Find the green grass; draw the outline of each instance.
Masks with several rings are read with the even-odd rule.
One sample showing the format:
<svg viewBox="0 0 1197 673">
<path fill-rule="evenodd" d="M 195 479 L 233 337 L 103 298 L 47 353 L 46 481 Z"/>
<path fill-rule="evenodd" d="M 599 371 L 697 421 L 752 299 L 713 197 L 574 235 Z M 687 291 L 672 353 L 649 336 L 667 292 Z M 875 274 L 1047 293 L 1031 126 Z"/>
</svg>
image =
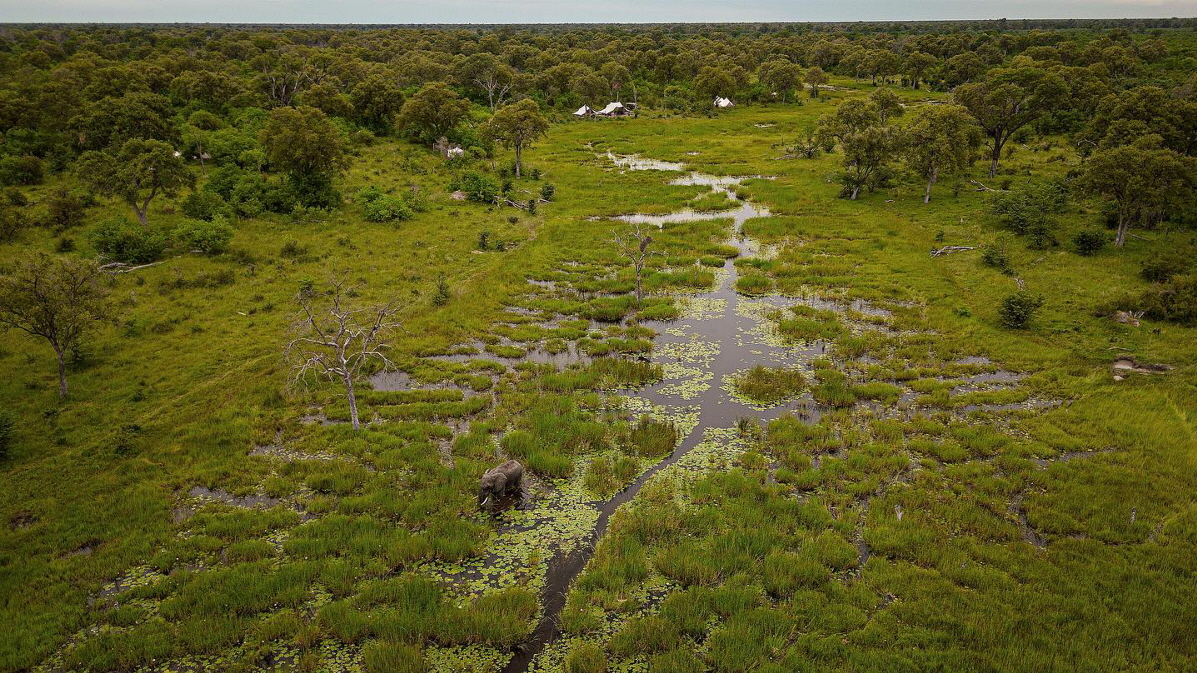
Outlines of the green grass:
<svg viewBox="0 0 1197 673">
<path fill-rule="evenodd" d="M 774 368 L 757 365 L 739 375 L 733 379 L 733 385 L 738 392 L 753 401 L 770 404 L 795 396 L 804 389 L 806 383 L 804 375 L 799 371 L 782 367 Z"/>
<path fill-rule="evenodd" d="M 748 234 L 780 247 L 776 260 L 739 266 L 738 292 L 866 298 L 893 310 L 893 332 L 860 331 L 855 316 L 796 309 L 775 318 L 782 337 L 833 342 L 809 389 L 817 402 L 837 409 L 813 425 L 783 416 L 750 449 L 768 461 L 722 458 L 681 477 L 652 482 L 615 516 L 590 565 L 569 593 L 566 623 L 585 640 L 563 655 L 568 671 L 645 664 L 652 670 L 1188 670 L 1197 662 L 1189 621 L 1197 515 L 1190 496 L 1195 479 L 1197 330 L 1149 320 L 1135 330 L 1093 315 L 1094 306 L 1151 288 L 1138 269 L 1162 248 L 1192 249 L 1191 232 L 1139 231 L 1126 249 L 1084 258 L 1065 249 L 1033 251 L 1014 241 L 1010 260 L 1030 289 L 1050 296 L 1031 329 L 1015 334 L 998 327 L 998 303 L 1015 284 L 970 253 L 929 257 L 940 231 L 947 243 L 988 242 L 997 230 L 979 193 L 938 188 L 930 205 L 904 181 L 847 203 L 826 180 L 839 156 L 777 162 L 771 145 L 791 139 L 851 91 L 801 105 L 745 106 L 711 118 L 642 118 L 624 123 L 559 125 L 527 156 L 559 189 L 535 217 L 451 200 L 444 191 L 450 174 L 430 152 L 389 138 L 362 149 L 339 186 L 348 195 L 370 184 L 420 184 L 431 193 L 431 209 L 399 225 L 364 223 L 353 205 L 308 222 L 275 215 L 239 221 L 228 254 L 179 256 L 112 281 L 124 313 L 120 326 L 100 330 L 70 371 L 72 398 L 57 402 L 51 352 L 40 342 L 11 339 L 0 354 L 7 381 L 0 398 L 17 422 L 0 502 L 1 669 L 121 670 L 198 659 L 265 666 L 260 654 L 297 648 L 304 665 L 318 670 L 343 653 L 368 670 L 420 670 L 444 647 L 479 647 L 495 654 L 521 640 L 537 618 L 536 586 L 505 570 L 505 588 L 449 590 L 433 574 L 495 550 L 496 523 L 475 513 L 477 477 L 506 456 L 522 460 L 533 474 L 611 493 L 676 446 L 680 426 L 612 411 L 605 392 L 659 380 L 660 366 L 609 356 L 559 372 L 524 365 L 421 360 L 451 351 L 516 356 L 539 341 L 582 342 L 594 353 L 644 353 L 649 336 L 624 328 L 626 319 L 676 319 L 671 293 L 708 288 L 724 258 L 727 220 L 670 225 L 658 240 L 671 265 L 651 268 L 653 296 L 525 297 L 528 276 L 605 292 L 627 292 L 630 276 L 610 246 L 612 227 L 589 216 L 678 210 L 702 193 L 645 173 L 607 171 L 583 143 L 693 164 L 711 173 L 775 175 L 744 190 L 781 217 L 748 222 Z M 292 388 L 280 359 L 302 281 L 324 282 L 330 269 L 348 269 L 363 302 L 404 302 L 393 358 L 420 383 L 452 382 L 470 391 L 360 392 L 364 418 L 382 420 L 362 431 L 299 422 L 312 409 L 335 421 L 347 412 L 335 385 Z M 954 358 L 981 354 L 1032 377 L 1014 390 L 952 396 Z M 1001 172 L 1014 183 L 1062 174 L 1076 165 L 1017 147 Z M 1067 404 L 999 419 L 956 413 L 964 403 L 1020 401 L 1033 392 Z M 1168 374 L 1113 382 L 1107 368 L 1115 351 L 1175 366 Z M 860 399 L 892 405 L 899 387 L 919 393 L 919 417 L 884 421 L 861 411 Z M 243 497 L 264 494 L 285 502 L 257 509 L 195 502 L 186 494 L 197 484 Z M 1098 204 L 1081 201 L 1060 216 L 1061 239 L 1099 225 Z M 57 237 L 32 228 L 0 251 L 53 250 Z M 104 201 L 69 236 L 89 256 L 85 228 L 125 207 Z M 511 322 L 510 305 L 561 315 L 557 327 Z M 1012 505 L 1017 498 L 1045 549 L 1027 543 Z M 508 244 L 506 252 L 473 253 L 481 230 Z M 150 219 L 166 228 L 182 220 L 160 198 Z M 430 302 L 442 273 L 453 295 L 442 307 Z M 138 587 L 92 602 L 117 577 Z M 1062 463 L 1049 461 L 1062 453 L 1113 449 Z M 874 371 L 846 362 L 865 353 L 881 362 Z M 25 190 L 39 200 L 66 177 Z M 288 457 L 251 450 L 279 443 Z M 873 555 L 860 567 L 857 541 Z M 292 239 L 303 254 L 280 254 Z"/>
</svg>

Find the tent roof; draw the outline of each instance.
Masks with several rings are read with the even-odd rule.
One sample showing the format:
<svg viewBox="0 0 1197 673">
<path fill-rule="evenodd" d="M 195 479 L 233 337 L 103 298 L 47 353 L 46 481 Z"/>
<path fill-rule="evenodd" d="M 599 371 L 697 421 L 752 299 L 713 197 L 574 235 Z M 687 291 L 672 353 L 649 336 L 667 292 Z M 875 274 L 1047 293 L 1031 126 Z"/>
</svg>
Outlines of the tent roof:
<svg viewBox="0 0 1197 673">
<path fill-rule="evenodd" d="M 581 115 L 585 114 L 589 112 L 593 112 L 593 109 L 587 105 L 583 105 L 573 114 L 577 115 Z"/>
<path fill-rule="evenodd" d="M 603 110 L 598 111 L 598 114 L 608 114 L 614 111 L 624 107 L 622 103 L 618 102 L 612 102 L 602 109 Z"/>
</svg>

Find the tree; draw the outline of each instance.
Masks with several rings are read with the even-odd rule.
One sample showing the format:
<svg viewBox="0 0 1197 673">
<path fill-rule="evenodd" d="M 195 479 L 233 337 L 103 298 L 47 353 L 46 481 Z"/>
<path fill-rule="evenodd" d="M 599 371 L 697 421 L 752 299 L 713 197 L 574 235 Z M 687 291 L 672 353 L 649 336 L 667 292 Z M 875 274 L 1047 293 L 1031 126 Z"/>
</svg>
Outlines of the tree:
<svg viewBox="0 0 1197 673">
<path fill-rule="evenodd" d="M 819 96 L 819 87 L 828 84 L 829 78 L 820 66 L 814 66 L 807 71 L 805 78 L 805 82 L 810 88 L 810 98 L 816 98 Z"/>
<path fill-rule="evenodd" d="M 631 225 L 626 232 L 616 234 L 614 241 L 621 256 L 627 258 L 634 268 L 636 287 L 635 291 L 637 304 L 641 304 L 643 300 L 643 288 L 642 281 L 644 268 L 649 255 L 654 254 L 648 250 L 653 240 L 652 236 L 645 230 L 640 222 Z"/>
<path fill-rule="evenodd" d="M 106 152 L 90 151 L 81 155 L 76 167 L 77 176 L 94 190 L 104 195 L 117 196 L 133 207 L 139 222 L 144 226 L 147 222 L 148 207 L 153 198 L 159 194 L 174 196 L 181 187 L 194 185 L 195 177 L 168 143 L 155 140 L 130 139 L 124 143 L 115 155 Z"/>
<path fill-rule="evenodd" d="M 515 150 L 515 172 L 517 178 L 521 176 L 522 162 L 522 151 L 546 134 L 550 124 L 539 111 L 539 105 L 533 99 L 524 99 L 518 102 L 500 109 L 486 124 L 483 130 L 486 136 Z"/>
<path fill-rule="evenodd" d="M 905 62 L 905 71 L 910 77 L 912 89 L 919 89 L 919 84 L 923 74 L 935 65 L 936 61 L 935 57 L 929 54 L 919 51 L 915 51 L 908 55 Z"/>
<path fill-rule="evenodd" d="M 762 64 L 758 71 L 758 80 L 767 87 L 773 93 L 779 95 L 783 103 L 787 101 L 789 93 L 802 85 L 803 72 L 801 67 L 785 59 L 773 59 Z"/>
<path fill-rule="evenodd" d="M 433 82 L 424 85 L 421 89 L 404 103 L 398 116 L 397 123 L 419 141 L 430 144 L 438 138 L 449 134 L 466 116 L 469 110 L 469 103 L 461 98 L 443 82 Z"/>
<path fill-rule="evenodd" d="M 709 109 L 715 97 L 729 97 L 734 95 L 736 87 L 735 78 L 722 66 L 704 66 L 693 80 L 692 87 L 698 98 L 698 105 Z"/>
<path fill-rule="evenodd" d="M 994 70 L 985 81 L 960 85 L 954 92 L 955 101 L 968 109 L 989 139 L 991 157 L 990 178 L 996 174 L 1003 147 L 1014 133 L 1045 115 L 1060 103 L 1068 93 L 1067 86 L 1058 75 L 1036 68 Z"/>
<path fill-rule="evenodd" d="M 475 53 L 466 58 L 459 67 L 457 77 L 461 85 L 476 88 L 486 95 L 489 106 L 492 112 L 503 105 L 515 82 L 515 71 L 492 54 L 486 53 Z"/>
<path fill-rule="evenodd" d="M 846 170 L 841 177 L 845 187 L 845 195 L 854 200 L 858 197 L 860 190 L 865 187 L 872 189 L 878 176 L 901 147 L 901 136 L 883 121 L 880 110 L 876 102 L 870 100 L 854 99 L 840 104 L 834 113 L 823 116 L 818 122 L 817 137 L 828 147 L 838 142 L 844 155 L 843 163 Z"/>
<path fill-rule="evenodd" d="M 926 180 L 924 203 L 929 203 L 932 186 L 941 174 L 962 170 L 972 163 L 981 141 L 981 132 L 965 108 L 955 105 L 939 105 L 922 107 L 906 129 L 906 161 L 910 168 Z"/>
<path fill-rule="evenodd" d="M 301 292 L 298 298 L 301 308 L 296 328 L 300 335 L 291 341 L 285 349 L 284 357 L 294 361 L 293 381 L 302 381 L 312 374 L 342 383 L 345 387 L 349 405 L 351 422 L 354 430 L 360 429 L 355 383 L 363 367 L 370 362 L 381 362 L 385 369 L 394 366 L 384 353 L 390 346 L 383 341 L 394 329 L 402 327 L 392 319 L 399 309 L 393 304 L 363 308 L 352 308 L 345 305 L 346 297 L 353 293 L 354 288 L 346 288 L 342 281 L 334 280 L 327 303 L 318 304 L 310 294 Z"/>
<path fill-rule="evenodd" d="M 869 100 L 876 105 L 878 114 L 882 124 L 887 123 L 891 118 L 904 116 L 905 110 L 898 95 L 888 88 L 878 88 L 868 95 Z"/>
<path fill-rule="evenodd" d="M 1130 226 L 1150 226 L 1162 220 L 1170 207 L 1186 196 L 1197 184 L 1197 167 L 1194 160 L 1163 147 L 1160 137 L 1152 135 L 1141 138 L 1132 144 L 1099 150 L 1085 164 L 1077 185 L 1084 191 L 1112 199 L 1117 207 L 1117 229 L 1116 246 L 1123 247 Z"/>
<path fill-rule="evenodd" d="M 374 75 L 355 85 L 350 92 L 349 97 L 352 104 L 355 118 L 362 124 L 376 131 L 385 133 L 389 131 L 395 116 L 402 107 L 404 100 L 403 92 L 389 80 L 379 75 Z"/>
<path fill-rule="evenodd" d="M 57 357 L 60 398 L 66 398 L 68 390 L 66 375 L 66 355 L 78 351 L 81 343 L 99 322 L 109 319 L 112 313 L 107 290 L 101 282 L 102 272 L 94 261 L 51 257 L 43 252 L 25 257 L 10 274 L 0 277 L 0 325 L 7 329 L 16 329 L 47 340 Z"/>
<path fill-rule="evenodd" d="M 332 178 L 346 166 L 347 160 L 344 154 L 341 137 L 337 129 L 322 111 L 311 107 L 302 106 L 297 108 L 285 107 L 272 110 L 260 135 L 267 159 L 272 167 L 286 174 L 297 194 L 308 205 L 326 205 L 327 193 L 331 190 Z"/>
</svg>

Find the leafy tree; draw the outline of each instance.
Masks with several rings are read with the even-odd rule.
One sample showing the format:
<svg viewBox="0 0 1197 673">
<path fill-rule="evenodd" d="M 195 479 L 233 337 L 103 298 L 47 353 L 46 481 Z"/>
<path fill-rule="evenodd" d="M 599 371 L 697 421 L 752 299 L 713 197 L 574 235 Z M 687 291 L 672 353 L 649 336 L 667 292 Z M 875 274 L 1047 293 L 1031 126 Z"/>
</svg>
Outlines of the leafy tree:
<svg viewBox="0 0 1197 673">
<path fill-rule="evenodd" d="M 1019 291 L 1004 298 L 999 308 L 999 321 L 1002 326 L 1013 329 L 1023 329 L 1027 327 L 1035 315 L 1045 302 L 1043 297 L 1031 294 L 1023 290 Z"/>
<path fill-rule="evenodd" d="M 814 66 L 808 70 L 805 76 L 805 82 L 810 88 L 810 98 L 816 98 L 819 96 L 819 87 L 825 85 L 829 82 L 829 78 L 820 66 Z"/>
<path fill-rule="evenodd" d="M 78 135 L 80 145 L 84 148 L 96 150 L 118 146 L 130 139 L 149 139 L 168 141 L 175 139 L 176 133 L 170 119 L 171 113 L 170 101 L 166 97 L 146 92 L 128 94 L 120 97 L 107 97 L 83 108 L 72 124 Z"/>
<path fill-rule="evenodd" d="M 406 129 L 411 136 L 421 142 L 430 144 L 440 137 L 448 135 L 466 116 L 469 110 L 469 103 L 461 98 L 445 84 L 441 82 L 433 82 L 424 85 L 421 89 L 404 103 L 398 116 L 397 123 L 400 128 Z"/>
<path fill-rule="evenodd" d="M 328 207 L 340 199 L 332 189 L 332 180 L 347 164 L 340 133 L 324 113 L 316 108 L 303 106 L 296 108 L 278 108 L 272 111 L 261 133 L 261 140 L 268 160 L 273 167 L 286 174 L 298 198 L 307 206 Z"/>
<path fill-rule="evenodd" d="M 919 89 L 920 81 L 925 73 L 935 65 L 936 61 L 935 57 L 929 54 L 919 51 L 915 51 L 907 56 L 905 62 L 905 70 L 910 78 L 912 89 Z"/>
<path fill-rule="evenodd" d="M 844 155 L 843 163 L 846 170 L 841 177 L 845 187 L 845 195 L 854 200 L 858 197 L 860 190 L 865 187 L 872 189 L 877 177 L 895 157 L 901 146 L 901 135 L 882 121 L 880 110 L 875 102 L 869 100 L 853 99 L 840 104 L 834 113 L 822 116 L 818 123 L 817 135 L 822 143 L 829 146 L 838 143 Z"/>
<path fill-rule="evenodd" d="M 758 80 L 781 98 L 782 102 L 786 102 L 790 93 L 801 86 L 803 81 L 803 72 L 801 67 L 785 59 L 773 59 L 762 64 L 758 71 Z"/>
<path fill-rule="evenodd" d="M 734 77 L 727 69 L 721 66 L 704 66 L 694 79 L 692 87 L 697 97 L 697 105 L 709 109 L 716 96 L 729 97 L 735 94 L 736 84 Z"/>
<path fill-rule="evenodd" d="M 1159 135 L 1165 148 L 1192 156 L 1197 155 L 1197 100 L 1188 100 L 1171 95 L 1163 89 L 1155 86 L 1143 86 L 1115 95 L 1110 93 L 1101 100 L 1090 122 L 1077 137 L 1082 146 L 1105 148 L 1133 143 L 1136 139 L 1148 135 Z"/>
<path fill-rule="evenodd" d="M 905 160 L 912 170 L 926 181 L 924 203 L 929 203 L 932 186 L 940 175 L 964 169 L 973 162 L 975 153 L 981 142 L 980 131 L 966 109 L 956 105 L 923 106 L 906 129 Z"/>
<path fill-rule="evenodd" d="M 66 355 L 78 351 L 83 341 L 99 322 L 109 319 L 113 312 L 105 285 L 101 282 L 102 272 L 93 261 L 51 257 L 43 253 L 25 256 L 12 272 L 0 278 L 0 326 L 6 329 L 16 329 L 46 340 L 54 350 L 57 360 L 60 398 L 67 397 Z"/>
<path fill-rule="evenodd" d="M 483 130 L 486 137 L 501 143 L 506 147 L 514 149 L 515 155 L 515 172 L 517 178 L 521 176 L 522 160 L 522 152 L 547 133 L 549 126 L 548 122 L 539 111 L 539 105 L 533 99 L 525 99 L 500 109 L 486 124 Z"/>
<path fill-rule="evenodd" d="M 1018 131 L 1039 119 L 1061 103 L 1069 92 L 1062 78 L 1053 73 L 1032 67 L 993 71 L 985 81 L 960 85 L 954 92 L 955 101 L 968 109 L 989 139 L 991 162 L 989 174 L 991 178 L 996 174 L 1002 151 L 1007 141 Z"/>
<path fill-rule="evenodd" d="M 892 118 L 904 116 L 905 110 L 898 95 L 890 88 L 878 88 L 868 95 L 869 100 L 876 105 L 878 114 L 881 122 L 886 123 Z"/>
<path fill-rule="evenodd" d="M 1114 200 L 1117 210 L 1117 234 L 1115 243 L 1119 248 L 1124 245 L 1127 232 L 1131 226 L 1151 226 L 1163 219 L 1169 208 L 1187 195 L 1197 185 L 1197 167 L 1193 158 L 1184 156 L 1163 147 L 1159 136 L 1150 135 L 1139 139 L 1133 144 L 1100 150 L 1087 160 L 1078 183 L 1082 190 Z"/>
<path fill-rule="evenodd" d="M 140 223 L 144 226 L 147 222 L 148 209 L 152 200 L 158 195 L 174 196 L 180 188 L 194 185 L 195 177 L 169 145 L 157 140 L 130 139 L 123 144 L 115 155 L 107 152 L 90 151 L 83 154 L 77 163 L 76 172 L 82 181 L 101 194 L 119 197 L 132 207 Z"/>
<path fill-rule="evenodd" d="M 395 116 L 403 106 L 405 100 L 402 91 L 390 80 L 380 75 L 373 75 L 355 85 L 350 92 L 349 97 L 353 107 L 354 118 L 360 123 L 380 133 L 387 133 L 392 126 Z"/>
<path fill-rule="evenodd" d="M 955 87 L 968 82 L 974 81 L 985 74 L 987 66 L 981 58 L 972 52 L 966 52 L 952 56 L 947 59 L 940 68 L 940 75 L 949 87 Z"/>
</svg>

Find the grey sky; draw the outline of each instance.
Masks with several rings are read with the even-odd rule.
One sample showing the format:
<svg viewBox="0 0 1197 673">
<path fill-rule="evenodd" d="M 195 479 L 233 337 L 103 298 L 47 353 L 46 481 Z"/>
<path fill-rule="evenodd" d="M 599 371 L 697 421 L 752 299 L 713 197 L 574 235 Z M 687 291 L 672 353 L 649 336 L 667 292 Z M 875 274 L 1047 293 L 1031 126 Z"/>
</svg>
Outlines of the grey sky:
<svg viewBox="0 0 1197 673">
<path fill-rule="evenodd" d="M 1190 17 L 1197 15 L 1197 0 L 998 0 L 987 2 L 972 0 L 721 0 L 394 0 L 385 3 L 372 0 L 0 0 L 0 22 L 244 22 L 277 23 L 455 23 L 698 22 L 817 21 L 1015 18 L 1071 18 Z"/>
</svg>

